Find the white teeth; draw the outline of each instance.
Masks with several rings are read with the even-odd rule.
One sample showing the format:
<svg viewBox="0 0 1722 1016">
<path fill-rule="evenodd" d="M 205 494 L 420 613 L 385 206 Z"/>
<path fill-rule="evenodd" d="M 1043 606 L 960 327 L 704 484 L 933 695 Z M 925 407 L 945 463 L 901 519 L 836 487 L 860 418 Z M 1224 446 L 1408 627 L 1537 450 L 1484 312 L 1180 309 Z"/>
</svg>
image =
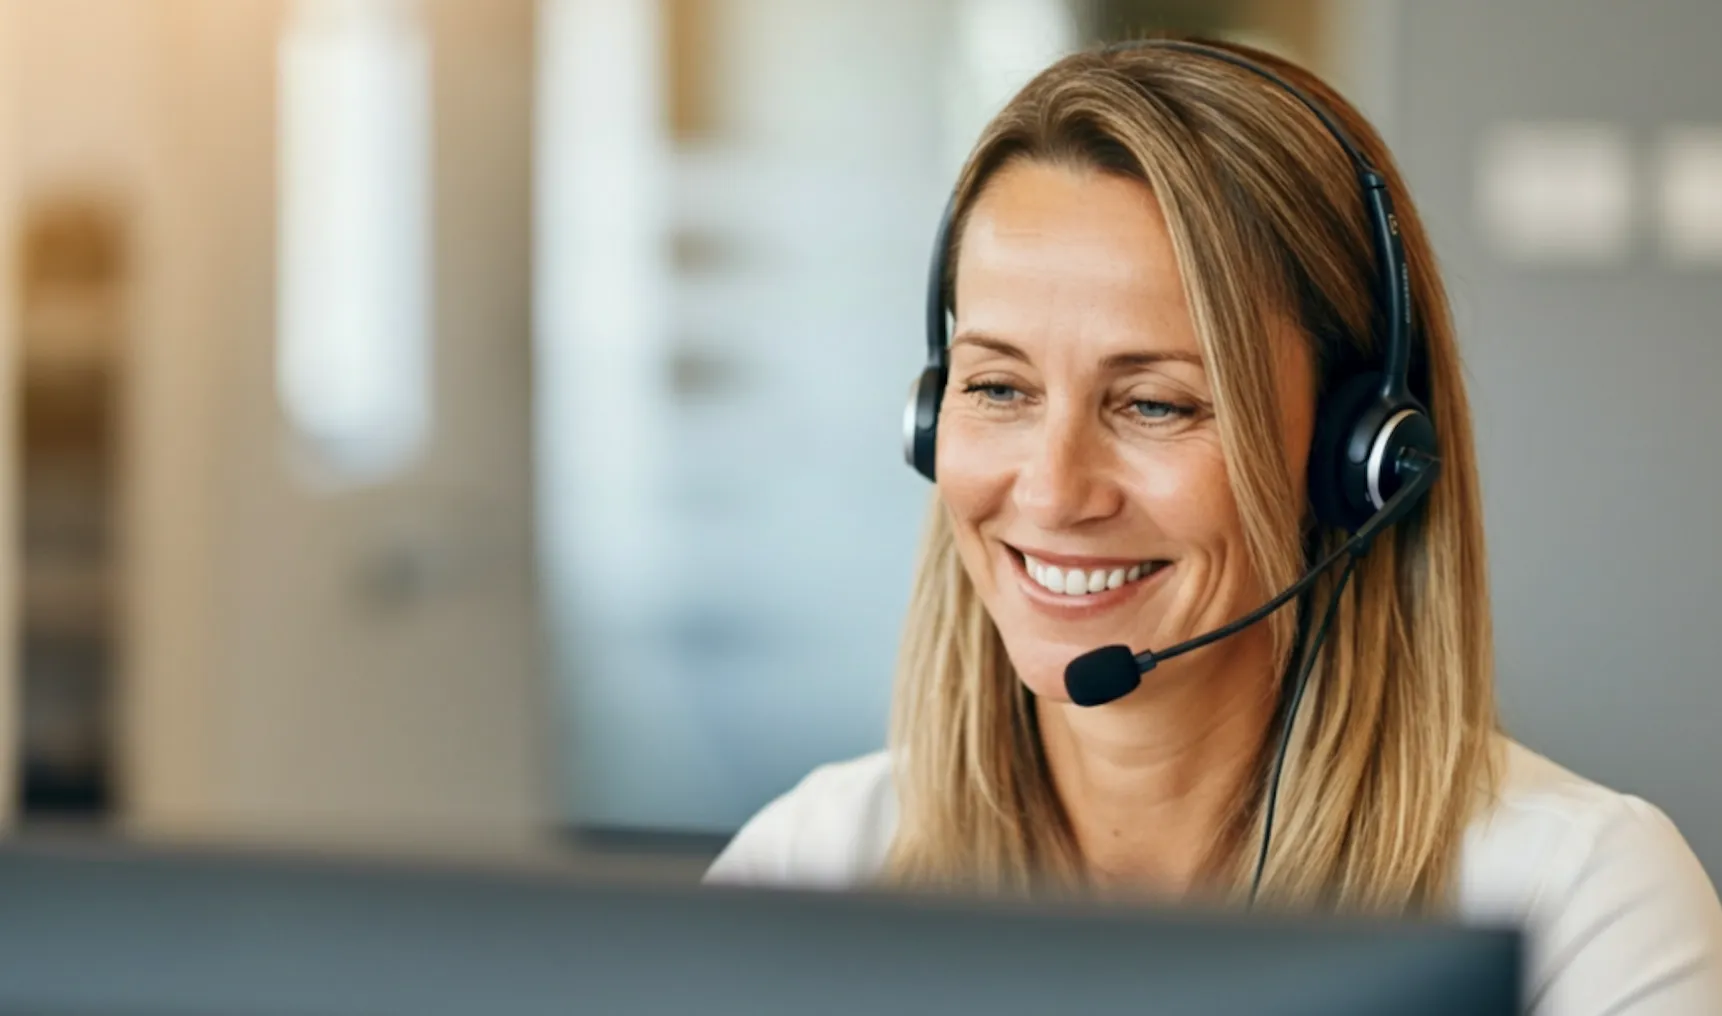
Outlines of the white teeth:
<svg viewBox="0 0 1722 1016">
<path fill-rule="evenodd" d="M 1117 588 L 1153 572 L 1152 566 L 1140 564 L 1128 568 L 1100 569 L 1089 571 L 1078 569 L 1065 569 L 1059 566 L 1047 564 L 1025 554 L 1024 559 L 1025 568 L 1038 584 L 1053 592 L 1069 596 L 1089 595 Z"/>
</svg>

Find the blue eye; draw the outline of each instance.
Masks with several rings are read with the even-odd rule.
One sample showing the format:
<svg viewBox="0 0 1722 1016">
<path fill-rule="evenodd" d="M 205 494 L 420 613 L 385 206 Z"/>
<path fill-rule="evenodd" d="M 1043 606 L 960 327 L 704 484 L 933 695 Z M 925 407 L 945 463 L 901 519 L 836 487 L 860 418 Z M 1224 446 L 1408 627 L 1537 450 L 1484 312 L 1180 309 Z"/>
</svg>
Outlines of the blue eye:
<svg viewBox="0 0 1722 1016">
<path fill-rule="evenodd" d="M 1009 385 L 1000 383 L 978 383 L 967 385 L 964 390 L 967 394 L 979 394 L 985 401 L 1003 403 L 1013 401 L 1014 397 L 1019 394 L 1016 389 Z"/>
<path fill-rule="evenodd" d="M 1163 402 L 1144 400 L 1133 402 L 1133 406 L 1143 418 L 1151 420 L 1163 420 L 1188 415 L 1190 411 L 1187 407 L 1183 407 Z"/>
</svg>

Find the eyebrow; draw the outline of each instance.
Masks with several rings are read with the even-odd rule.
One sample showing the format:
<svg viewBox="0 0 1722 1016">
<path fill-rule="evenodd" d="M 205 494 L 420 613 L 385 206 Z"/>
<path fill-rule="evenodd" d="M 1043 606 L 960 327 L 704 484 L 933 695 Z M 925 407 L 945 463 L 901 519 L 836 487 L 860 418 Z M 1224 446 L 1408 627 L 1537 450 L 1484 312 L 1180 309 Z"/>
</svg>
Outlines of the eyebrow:
<svg viewBox="0 0 1722 1016">
<path fill-rule="evenodd" d="M 1135 351 L 1110 355 L 1102 361 L 1102 368 L 1108 371 L 1121 372 L 1140 369 L 1167 362 L 1181 362 L 1203 367 L 1201 354 L 1179 350 L 1164 350 L 1160 351 Z M 956 337 L 951 345 L 952 350 L 963 345 L 973 345 L 989 350 L 999 355 L 1026 363 L 1030 362 L 1026 353 L 1019 347 L 1007 341 L 982 333 L 963 333 Z"/>
</svg>

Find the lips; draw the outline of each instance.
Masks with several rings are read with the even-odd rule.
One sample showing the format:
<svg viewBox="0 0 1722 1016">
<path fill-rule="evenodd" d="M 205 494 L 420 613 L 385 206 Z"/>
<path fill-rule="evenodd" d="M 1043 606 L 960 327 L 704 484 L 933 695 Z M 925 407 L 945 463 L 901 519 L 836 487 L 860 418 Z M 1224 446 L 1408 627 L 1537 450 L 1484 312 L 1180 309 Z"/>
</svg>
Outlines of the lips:
<svg viewBox="0 0 1722 1016">
<path fill-rule="evenodd" d="M 1172 567 L 1172 562 L 1164 560 L 1059 555 L 1043 550 L 1023 550 L 1007 544 L 999 544 L 1008 567 L 1017 577 L 1024 598 L 1034 610 L 1066 622 L 1079 622 L 1103 616 L 1146 595 Z"/>
<path fill-rule="evenodd" d="M 1081 597 L 1117 589 L 1153 574 L 1164 562 L 1148 561 L 1087 568 L 1074 564 L 1063 566 L 1045 561 L 1027 552 L 1021 552 L 1025 570 L 1033 580 L 1051 593 L 1072 597 Z"/>
</svg>

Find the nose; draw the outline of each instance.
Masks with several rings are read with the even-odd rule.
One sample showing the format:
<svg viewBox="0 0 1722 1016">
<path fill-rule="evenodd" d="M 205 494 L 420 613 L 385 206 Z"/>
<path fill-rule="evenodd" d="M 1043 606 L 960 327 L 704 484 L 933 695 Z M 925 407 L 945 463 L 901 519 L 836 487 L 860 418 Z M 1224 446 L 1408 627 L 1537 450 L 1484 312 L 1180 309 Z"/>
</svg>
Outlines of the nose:
<svg viewBox="0 0 1722 1016">
<path fill-rule="evenodd" d="M 1045 531 L 1066 530 L 1116 515 L 1122 506 L 1122 491 L 1111 479 L 1112 455 L 1097 420 L 1081 406 L 1069 404 L 1045 415 L 1033 449 L 1016 478 L 1013 494 L 1018 511 L 1029 521 Z"/>
</svg>

